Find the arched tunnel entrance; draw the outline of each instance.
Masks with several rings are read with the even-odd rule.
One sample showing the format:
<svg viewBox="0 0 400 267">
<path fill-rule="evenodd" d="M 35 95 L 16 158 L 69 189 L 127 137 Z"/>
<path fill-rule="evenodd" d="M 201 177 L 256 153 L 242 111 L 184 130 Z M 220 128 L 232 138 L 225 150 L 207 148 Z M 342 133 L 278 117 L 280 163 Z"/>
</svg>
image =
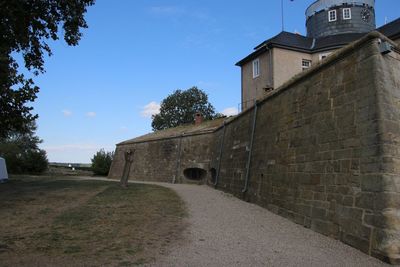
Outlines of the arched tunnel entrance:
<svg viewBox="0 0 400 267">
<path fill-rule="evenodd" d="M 199 168 L 188 168 L 186 169 L 185 169 L 183 173 L 184 173 L 185 178 L 189 179 L 190 180 L 194 180 L 198 181 L 203 179 L 206 177 L 207 173 L 207 171 L 203 169 Z"/>
</svg>

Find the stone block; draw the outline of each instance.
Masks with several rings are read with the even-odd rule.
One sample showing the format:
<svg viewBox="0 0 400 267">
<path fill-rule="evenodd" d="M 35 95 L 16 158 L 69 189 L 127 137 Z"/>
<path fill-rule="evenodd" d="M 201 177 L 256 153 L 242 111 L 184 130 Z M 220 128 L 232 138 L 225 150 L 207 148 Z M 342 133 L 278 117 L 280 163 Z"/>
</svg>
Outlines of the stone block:
<svg viewBox="0 0 400 267">
<path fill-rule="evenodd" d="M 278 214 L 279 208 L 277 205 L 269 204 L 268 206 L 267 204 L 267 209 L 276 214 Z"/>
<path fill-rule="evenodd" d="M 295 207 L 295 211 L 300 214 L 306 216 L 311 217 L 312 211 L 312 207 L 307 205 L 299 204 L 298 203 Z"/>
<path fill-rule="evenodd" d="M 304 225 L 305 217 L 304 215 L 296 214 L 298 213 L 293 213 L 293 215 L 291 219 L 296 223 L 302 225 Z"/>
<path fill-rule="evenodd" d="M 310 190 L 302 190 L 301 194 L 301 198 L 307 200 L 312 200 L 313 198 L 314 192 Z"/>
<path fill-rule="evenodd" d="M 362 177 L 361 182 L 361 187 L 362 191 L 371 192 L 381 192 L 385 191 L 392 192 L 396 192 L 396 186 L 393 180 L 393 177 L 388 175 L 366 175 Z"/>
<path fill-rule="evenodd" d="M 354 196 L 345 196 L 344 195 L 342 204 L 345 206 L 347 206 L 352 207 L 354 204 L 354 198 L 355 200 Z"/>
<path fill-rule="evenodd" d="M 352 164 L 352 160 L 340 160 L 340 172 L 343 173 L 350 173 L 351 168 Z"/>
<path fill-rule="evenodd" d="M 369 250 L 370 244 L 369 240 L 365 239 L 362 239 L 356 236 L 349 234 L 342 233 L 340 239 L 341 241 L 349 245 L 358 249 L 367 254 L 369 254 Z"/>
<path fill-rule="evenodd" d="M 314 207 L 313 206 L 312 211 L 311 217 L 314 219 L 318 219 L 325 220 L 327 216 L 327 209 Z"/>
<path fill-rule="evenodd" d="M 350 159 L 352 158 L 352 154 L 353 150 L 351 149 L 344 149 L 340 150 L 334 151 L 333 158 L 336 160 L 346 159 Z"/>
<path fill-rule="evenodd" d="M 321 201 L 326 201 L 327 199 L 327 194 L 325 193 L 315 192 L 313 198 L 314 200 Z"/>
<path fill-rule="evenodd" d="M 360 192 L 362 193 L 357 194 L 356 197 L 355 202 L 355 206 L 361 208 L 370 210 L 374 210 L 374 203 L 376 199 L 376 197 L 374 193 Z"/>
<path fill-rule="evenodd" d="M 338 225 L 328 221 L 324 221 L 315 219 L 312 219 L 311 224 L 311 229 L 322 234 L 335 238 L 337 238 L 339 234 L 339 227 Z"/>
<path fill-rule="evenodd" d="M 337 190 L 336 192 L 342 195 L 345 195 L 352 194 L 352 187 L 345 185 L 347 186 L 339 186 L 338 185 Z"/>
</svg>

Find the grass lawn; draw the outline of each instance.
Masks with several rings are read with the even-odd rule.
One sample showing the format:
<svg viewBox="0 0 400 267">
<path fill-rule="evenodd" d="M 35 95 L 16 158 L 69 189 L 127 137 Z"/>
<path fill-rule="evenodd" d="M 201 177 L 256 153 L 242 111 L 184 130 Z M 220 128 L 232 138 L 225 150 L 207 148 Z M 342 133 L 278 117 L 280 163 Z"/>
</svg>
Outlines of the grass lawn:
<svg viewBox="0 0 400 267">
<path fill-rule="evenodd" d="M 128 188 L 121 188 L 118 183 L 98 181 L 86 181 L 37 177 L 21 177 L 10 180 L 8 184 L 0 184 L 0 266 L 97 266 L 101 265 L 122 266 L 138 265 L 150 262 L 158 256 L 167 252 L 170 243 L 180 239 L 185 227 L 184 218 L 186 214 L 184 204 L 172 190 L 158 186 L 152 185 L 130 184 Z"/>
</svg>

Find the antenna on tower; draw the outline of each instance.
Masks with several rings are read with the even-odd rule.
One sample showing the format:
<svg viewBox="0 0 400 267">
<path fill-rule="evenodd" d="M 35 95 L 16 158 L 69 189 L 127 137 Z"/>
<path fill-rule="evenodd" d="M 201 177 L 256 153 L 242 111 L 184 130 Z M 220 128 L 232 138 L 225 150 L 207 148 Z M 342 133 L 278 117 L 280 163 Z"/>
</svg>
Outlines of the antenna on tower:
<svg viewBox="0 0 400 267">
<path fill-rule="evenodd" d="M 284 5 L 283 0 L 281 0 L 281 12 L 282 26 L 282 31 L 284 31 Z"/>
<path fill-rule="evenodd" d="M 281 0 L 281 12 L 282 26 L 282 30 L 283 32 L 285 28 L 284 21 L 284 0 Z M 289 0 L 292 2 L 295 0 Z"/>
</svg>

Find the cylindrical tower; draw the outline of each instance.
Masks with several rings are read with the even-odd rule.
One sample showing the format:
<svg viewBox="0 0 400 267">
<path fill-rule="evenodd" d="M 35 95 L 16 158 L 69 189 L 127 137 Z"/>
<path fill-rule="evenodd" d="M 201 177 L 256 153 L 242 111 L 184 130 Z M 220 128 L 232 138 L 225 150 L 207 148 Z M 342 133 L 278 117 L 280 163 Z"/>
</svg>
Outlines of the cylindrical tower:
<svg viewBox="0 0 400 267">
<path fill-rule="evenodd" d="M 375 19 L 375 0 L 319 0 L 311 4 L 306 11 L 306 19 L 307 35 L 308 37 L 317 38 L 325 36 L 347 33 L 363 33 L 375 30 L 376 26 Z"/>
</svg>

